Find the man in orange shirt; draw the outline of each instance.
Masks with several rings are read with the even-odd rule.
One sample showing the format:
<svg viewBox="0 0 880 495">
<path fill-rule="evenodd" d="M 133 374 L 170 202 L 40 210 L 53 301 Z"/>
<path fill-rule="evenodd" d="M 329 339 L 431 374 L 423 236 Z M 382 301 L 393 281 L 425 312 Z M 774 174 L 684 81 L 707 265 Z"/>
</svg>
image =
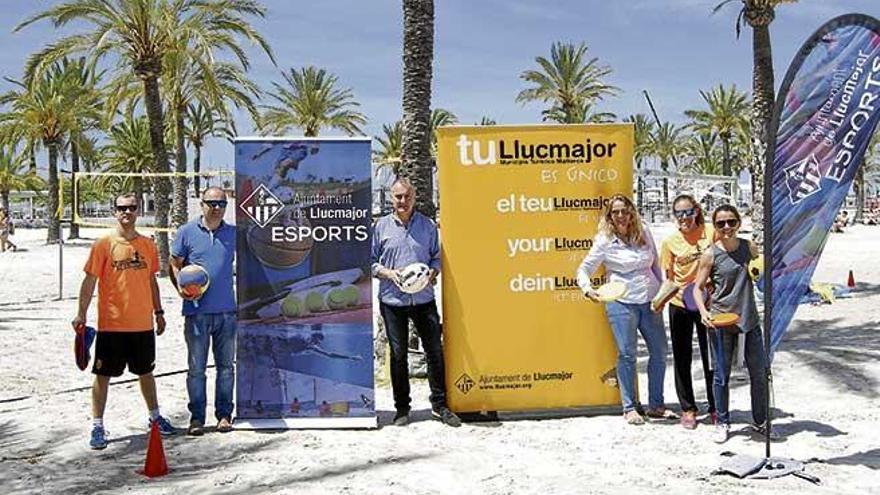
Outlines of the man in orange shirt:
<svg viewBox="0 0 880 495">
<path fill-rule="evenodd" d="M 138 198 L 132 194 L 124 194 L 116 197 L 114 215 L 118 224 L 113 232 L 97 240 L 92 246 L 88 260 L 84 268 L 85 276 L 80 289 L 78 312 L 72 323 L 75 329 L 84 324 L 96 283 L 98 287 L 98 328 L 93 369 L 95 376 L 92 391 L 93 426 L 90 443 L 92 449 L 100 450 L 106 447 L 107 443 L 103 420 L 110 378 L 121 376 L 126 367 L 139 377 L 140 389 L 149 411 L 149 427 L 155 422 L 163 436 L 173 434 L 175 430 L 169 422 L 160 414 L 153 371 L 155 362 L 155 336 L 164 333 L 165 322 L 155 274 L 159 271 L 156 243 L 135 231 L 138 209 Z M 155 335 L 153 322 L 155 316 Z"/>
</svg>

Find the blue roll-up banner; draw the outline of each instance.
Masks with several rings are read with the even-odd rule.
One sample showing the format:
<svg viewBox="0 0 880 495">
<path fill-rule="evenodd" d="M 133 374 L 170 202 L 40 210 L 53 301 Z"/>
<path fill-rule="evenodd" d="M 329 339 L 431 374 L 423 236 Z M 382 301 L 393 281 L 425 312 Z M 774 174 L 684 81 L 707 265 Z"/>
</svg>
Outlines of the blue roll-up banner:
<svg viewBox="0 0 880 495">
<path fill-rule="evenodd" d="M 318 428 L 375 427 L 372 339 L 372 287 L 370 277 L 371 149 L 370 138 L 238 138 L 235 143 L 238 242 L 237 247 L 238 312 L 236 426 L 247 428 Z"/>
<path fill-rule="evenodd" d="M 766 174 L 771 199 L 768 214 L 772 260 L 770 335 L 772 352 L 777 349 L 802 297 L 806 293 L 836 214 L 845 200 L 880 117 L 880 21 L 869 16 L 853 14 L 836 18 L 823 25 L 801 48 L 786 75 L 777 98 L 771 133 L 775 138 L 775 156 Z"/>
</svg>

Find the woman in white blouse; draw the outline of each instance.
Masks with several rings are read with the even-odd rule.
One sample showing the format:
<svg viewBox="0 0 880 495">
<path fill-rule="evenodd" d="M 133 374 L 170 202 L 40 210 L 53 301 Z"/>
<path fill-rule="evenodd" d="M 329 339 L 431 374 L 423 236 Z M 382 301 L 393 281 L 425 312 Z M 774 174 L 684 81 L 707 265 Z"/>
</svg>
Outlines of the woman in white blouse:
<svg viewBox="0 0 880 495">
<path fill-rule="evenodd" d="M 591 277 L 600 265 L 604 264 L 609 282 L 622 282 L 626 288 L 624 295 L 615 301 L 605 303 L 606 311 L 618 349 L 617 375 L 625 421 L 637 426 L 644 423 L 636 390 L 637 330 L 642 334 L 649 352 L 648 373 L 649 407 L 645 413 L 648 417 L 663 418 L 675 417 L 664 405 L 663 386 L 667 345 L 662 315 L 652 311 L 650 304 L 661 284 L 661 272 L 655 244 L 648 228 L 644 226 L 631 200 L 625 196 L 618 194 L 612 196 L 602 218 L 592 247 L 577 270 L 577 281 L 584 294 L 593 301 L 598 301 L 598 295 L 591 285 Z"/>
</svg>

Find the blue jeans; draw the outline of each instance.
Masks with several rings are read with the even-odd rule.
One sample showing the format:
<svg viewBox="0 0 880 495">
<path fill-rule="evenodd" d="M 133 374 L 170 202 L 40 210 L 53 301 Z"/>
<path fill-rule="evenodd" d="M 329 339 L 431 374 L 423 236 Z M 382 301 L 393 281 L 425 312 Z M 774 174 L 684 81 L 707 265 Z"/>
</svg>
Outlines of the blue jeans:
<svg viewBox="0 0 880 495">
<path fill-rule="evenodd" d="M 209 342 L 212 346 L 216 372 L 215 395 L 215 415 L 218 420 L 224 418 L 230 419 L 233 411 L 234 367 L 235 345 L 237 321 L 235 312 L 186 316 L 184 333 L 188 351 L 188 370 L 186 383 L 189 400 L 188 407 L 193 421 L 205 422 L 206 410 L 206 370 L 209 347 Z"/>
<path fill-rule="evenodd" d="M 739 332 L 721 329 L 710 330 L 710 338 L 715 345 L 717 362 L 714 377 L 714 393 L 718 422 L 725 424 L 730 424 L 729 403 L 729 380 L 739 334 Z M 745 363 L 749 373 L 752 412 L 753 420 L 756 425 L 762 425 L 766 420 L 767 392 L 765 378 L 766 366 L 762 330 L 760 325 L 745 334 Z"/>
<path fill-rule="evenodd" d="M 648 376 L 649 408 L 664 408 L 664 397 L 663 392 L 667 343 L 662 315 L 651 311 L 650 303 L 636 304 L 609 302 L 606 306 L 606 313 L 612 328 L 618 350 L 617 375 L 623 409 L 624 413 L 634 410 L 639 404 L 636 389 L 637 378 L 636 369 L 637 343 L 637 329 L 642 334 L 649 352 L 647 371 Z"/>
</svg>

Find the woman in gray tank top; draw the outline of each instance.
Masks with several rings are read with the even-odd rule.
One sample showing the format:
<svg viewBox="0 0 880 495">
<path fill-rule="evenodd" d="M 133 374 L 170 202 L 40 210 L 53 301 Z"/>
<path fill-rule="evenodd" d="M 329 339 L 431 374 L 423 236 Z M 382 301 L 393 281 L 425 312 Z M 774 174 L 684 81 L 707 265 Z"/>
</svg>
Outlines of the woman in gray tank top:
<svg viewBox="0 0 880 495">
<path fill-rule="evenodd" d="M 694 290 L 695 301 L 703 322 L 710 330 L 710 338 L 713 343 L 716 362 L 713 385 L 717 419 L 715 442 L 722 443 L 728 439 L 730 427 L 729 400 L 729 378 L 737 344 L 740 334 L 745 334 L 745 358 L 750 380 L 753 430 L 766 435 L 766 410 L 767 392 L 765 378 L 765 354 L 761 327 L 756 305 L 753 285 L 748 273 L 748 263 L 758 255 L 756 246 L 749 241 L 737 237 L 742 218 L 732 205 L 722 205 L 715 210 L 712 217 L 716 233 L 716 241 L 702 255 L 695 282 L 699 290 Z M 739 323 L 730 326 L 715 327 L 712 320 L 713 316 L 721 313 L 733 313 L 739 316 Z M 712 290 L 708 307 L 703 291 L 708 285 Z"/>
</svg>

